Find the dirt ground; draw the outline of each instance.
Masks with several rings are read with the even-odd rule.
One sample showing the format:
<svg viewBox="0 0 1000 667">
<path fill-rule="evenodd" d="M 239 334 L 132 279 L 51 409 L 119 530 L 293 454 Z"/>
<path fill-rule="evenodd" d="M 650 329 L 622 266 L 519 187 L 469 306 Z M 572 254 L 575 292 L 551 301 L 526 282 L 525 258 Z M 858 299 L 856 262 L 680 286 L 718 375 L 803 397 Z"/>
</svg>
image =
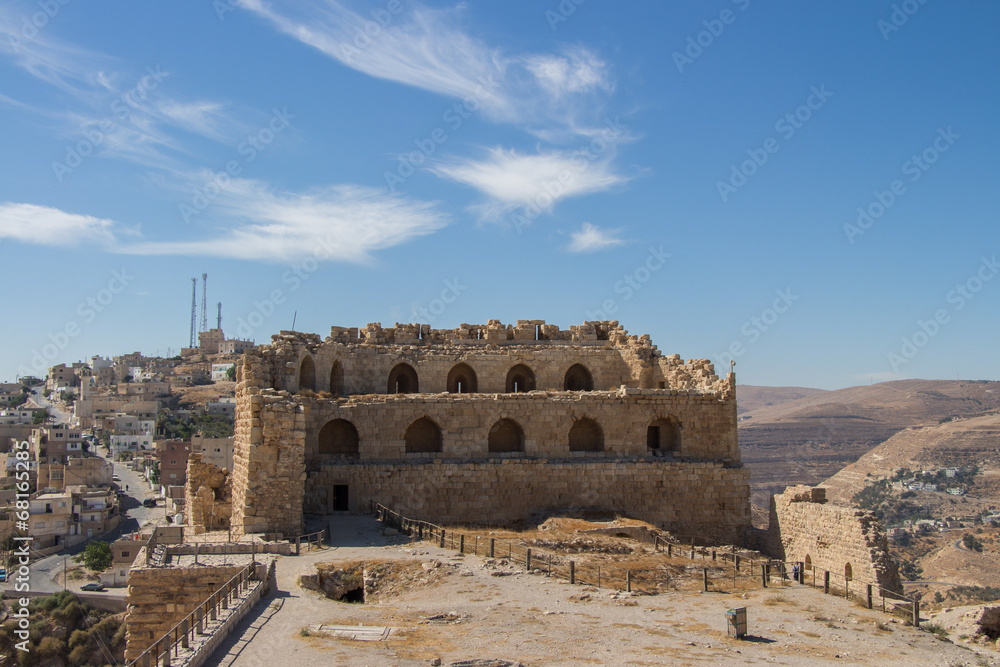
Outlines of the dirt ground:
<svg viewBox="0 0 1000 667">
<path fill-rule="evenodd" d="M 528 665 L 698 665 L 702 664 L 867 665 L 1000 665 L 1000 653 L 991 649 L 971 648 L 939 640 L 935 635 L 905 626 L 893 618 L 801 586 L 752 591 L 741 595 L 714 593 L 669 593 L 658 595 L 637 595 L 571 584 L 470 555 L 464 556 L 423 543 L 408 544 L 403 537 L 382 537 L 379 525 L 369 518 L 352 516 L 333 519 L 334 547 L 278 560 L 278 588 L 249 615 L 211 659 L 209 664 L 244 667 L 275 664 L 310 665 L 428 665 L 438 657 L 444 665 L 468 659 L 505 659 Z M 404 582 L 379 582 L 365 604 L 340 603 L 298 586 L 299 573 L 312 573 L 319 562 L 359 560 L 419 561 L 422 568 L 400 567 L 398 571 L 408 573 Z M 387 639 L 380 641 L 323 638 L 307 629 L 318 624 L 392 627 Z M 726 609 L 747 606 L 749 636 L 741 641 L 726 636 Z"/>
</svg>

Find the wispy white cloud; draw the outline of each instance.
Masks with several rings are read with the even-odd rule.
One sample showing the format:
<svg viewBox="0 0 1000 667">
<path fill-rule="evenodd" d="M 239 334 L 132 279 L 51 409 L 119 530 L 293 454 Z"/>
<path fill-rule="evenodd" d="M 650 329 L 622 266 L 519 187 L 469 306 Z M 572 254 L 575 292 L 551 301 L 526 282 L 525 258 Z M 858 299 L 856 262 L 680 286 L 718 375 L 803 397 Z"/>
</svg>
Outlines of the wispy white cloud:
<svg viewBox="0 0 1000 667">
<path fill-rule="evenodd" d="M 91 242 L 110 252 L 134 255 L 175 255 L 204 256 L 272 262 L 291 262 L 311 257 L 321 260 L 364 263 L 370 261 L 374 251 L 402 244 L 417 237 L 433 233 L 447 224 L 448 220 L 434 202 L 417 201 L 379 189 L 350 185 L 336 185 L 306 193 L 274 192 L 258 181 L 235 178 L 213 204 L 215 231 L 200 239 L 149 241 L 136 241 L 137 231 L 112 220 L 65 212 L 51 207 L 9 202 L 0 204 L 0 238 L 47 246 L 68 246 Z M 189 237 L 193 229 L 185 228 Z"/>
<path fill-rule="evenodd" d="M 613 86 L 608 65 L 594 53 L 581 47 L 567 48 L 558 53 L 536 54 L 509 54 L 466 33 L 460 26 L 461 6 L 451 9 L 434 9 L 406 2 L 398 15 L 383 10 L 377 21 L 368 10 L 356 12 L 336 0 L 295 0 L 277 5 L 261 0 L 238 0 L 239 5 L 270 22 L 280 31 L 316 49 L 348 67 L 372 76 L 472 102 L 492 120 L 522 124 L 528 130 L 549 135 L 587 133 L 587 122 L 595 123 Z"/>
<path fill-rule="evenodd" d="M 572 240 L 567 250 L 574 253 L 589 253 L 624 244 L 623 240 L 618 237 L 621 231 L 620 229 L 602 229 L 590 223 L 584 222 L 580 231 L 571 233 Z"/>
<path fill-rule="evenodd" d="M 9 9 L 0 9 L 0 54 L 37 79 L 50 85 L 59 93 L 48 100 L 41 96 L 30 105 L 7 96 L 0 96 L 0 104 L 32 112 L 32 121 L 45 123 L 57 135 L 76 140 L 99 136 L 93 152 L 153 167 L 181 170 L 183 166 L 176 157 L 189 151 L 184 148 L 183 130 L 221 143 L 233 143 L 253 125 L 247 119 L 250 113 L 234 111 L 227 103 L 213 100 L 184 100 L 175 92 L 168 92 L 163 84 L 170 74 L 150 65 L 141 71 L 128 71 L 113 57 L 85 49 L 40 30 L 29 39 L 22 35 L 16 19 Z"/>
<path fill-rule="evenodd" d="M 227 105 L 217 101 L 208 101 L 182 102 L 170 99 L 166 99 L 154 109 L 161 117 L 170 121 L 175 125 L 200 135 L 221 142 L 229 141 L 232 136 L 232 117 L 226 113 Z"/>
<path fill-rule="evenodd" d="M 581 151 L 540 150 L 533 154 L 522 154 L 515 150 L 495 147 L 489 150 L 484 158 L 435 162 L 429 168 L 438 175 L 474 187 L 488 197 L 487 202 L 475 208 L 483 219 L 496 220 L 508 212 L 522 206 L 550 212 L 556 203 L 563 199 L 605 190 L 628 180 L 627 176 L 617 173 L 611 165 L 612 150 L 597 159 Z"/>
<path fill-rule="evenodd" d="M 107 245 L 115 241 L 115 232 L 122 229 L 111 220 L 98 218 L 91 216 L 68 213 L 55 208 L 25 203 L 0 202 L 0 238 L 41 245 L 54 246 L 70 246 L 88 242 L 95 242 Z"/>
<path fill-rule="evenodd" d="M 290 262 L 310 256 L 337 261 L 367 262 L 374 251 L 402 244 L 419 236 L 430 234 L 446 225 L 447 219 L 434 202 L 416 201 L 378 189 L 351 185 L 337 185 L 307 193 L 275 192 L 259 181 L 235 178 L 221 195 L 211 205 L 222 232 L 208 238 L 179 241 L 155 241 L 117 246 L 116 252 L 144 255 L 198 255 L 261 261 Z"/>
</svg>

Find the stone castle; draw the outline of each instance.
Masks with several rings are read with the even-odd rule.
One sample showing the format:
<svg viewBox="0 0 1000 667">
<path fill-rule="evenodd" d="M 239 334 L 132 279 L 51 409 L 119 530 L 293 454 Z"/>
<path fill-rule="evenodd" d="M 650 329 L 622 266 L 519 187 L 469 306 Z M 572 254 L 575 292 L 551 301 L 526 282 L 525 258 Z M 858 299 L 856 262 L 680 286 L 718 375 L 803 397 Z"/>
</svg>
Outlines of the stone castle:
<svg viewBox="0 0 1000 667">
<path fill-rule="evenodd" d="M 663 356 L 647 336 L 631 335 L 615 322 L 590 322 L 564 330 L 541 321 L 523 320 L 512 326 L 497 321 L 440 331 L 418 324 L 356 328 L 332 327 L 330 337 L 283 331 L 269 344 L 247 351 L 237 366 L 237 416 L 233 470 L 222 493 L 223 476 L 208 486 L 189 485 L 189 520 L 215 529 L 231 524 L 233 534 L 267 533 L 300 534 L 306 514 L 367 510 L 370 501 L 381 502 L 412 517 L 441 522 L 511 524 L 549 510 L 598 510 L 620 512 L 675 532 L 739 541 L 750 525 L 749 472 L 741 464 L 737 440 L 735 376 L 718 377 L 707 359 L 683 361 L 678 355 Z M 191 471 L 202 480 L 213 473 L 195 459 Z"/>
</svg>

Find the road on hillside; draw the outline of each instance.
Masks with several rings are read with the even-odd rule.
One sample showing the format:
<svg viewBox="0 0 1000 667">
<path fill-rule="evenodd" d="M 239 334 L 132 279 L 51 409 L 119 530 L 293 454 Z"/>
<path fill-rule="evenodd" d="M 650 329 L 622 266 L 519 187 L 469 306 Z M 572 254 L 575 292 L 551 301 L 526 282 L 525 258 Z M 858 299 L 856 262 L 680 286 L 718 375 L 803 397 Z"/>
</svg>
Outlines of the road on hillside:
<svg viewBox="0 0 1000 667">
<path fill-rule="evenodd" d="M 55 424 L 67 424 L 71 423 L 72 415 L 59 409 L 56 403 L 48 400 L 39 390 L 39 386 L 31 387 L 32 395 L 32 400 L 41 407 L 47 408 Z"/>
<path fill-rule="evenodd" d="M 146 508 L 141 504 L 144 499 L 158 496 L 151 491 L 149 485 L 142 476 L 128 468 L 126 463 L 115 462 L 113 466 L 113 473 L 119 476 L 120 480 L 117 484 L 124 490 L 128 485 L 128 491 L 119 498 L 122 519 L 119 527 L 103 535 L 96 535 L 92 539 L 111 543 L 126 534 L 134 532 L 153 524 L 161 525 L 166 523 L 164 507 Z M 35 561 L 30 566 L 30 591 L 54 593 L 63 589 L 63 568 L 67 564 L 72 568 L 75 564 L 72 559 L 84 551 L 86 542 Z M 127 588 L 108 589 L 107 595 L 117 597 L 127 596 Z M 78 580 L 74 582 L 67 581 L 68 588 L 78 592 L 81 585 L 87 582 Z"/>
</svg>

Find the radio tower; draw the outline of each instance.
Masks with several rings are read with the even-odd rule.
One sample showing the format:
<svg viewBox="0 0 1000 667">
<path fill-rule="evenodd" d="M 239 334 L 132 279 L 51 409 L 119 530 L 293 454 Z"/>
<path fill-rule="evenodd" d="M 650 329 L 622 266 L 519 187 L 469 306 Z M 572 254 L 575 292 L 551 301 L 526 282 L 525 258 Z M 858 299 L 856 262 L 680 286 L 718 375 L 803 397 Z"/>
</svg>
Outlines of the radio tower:
<svg viewBox="0 0 1000 667">
<path fill-rule="evenodd" d="M 203 273 L 202 277 L 203 279 L 203 293 L 201 319 L 200 331 L 208 331 L 207 316 L 207 273 Z"/>
<path fill-rule="evenodd" d="M 217 306 L 217 327 L 220 331 L 222 328 L 222 303 L 218 301 Z"/>
<path fill-rule="evenodd" d="M 189 348 L 195 348 L 196 318 L 197 314 L 196 291 L 197 279 L 192 277 L 192 292 L 191 311 L 190 334 Z"/>
</svg>

